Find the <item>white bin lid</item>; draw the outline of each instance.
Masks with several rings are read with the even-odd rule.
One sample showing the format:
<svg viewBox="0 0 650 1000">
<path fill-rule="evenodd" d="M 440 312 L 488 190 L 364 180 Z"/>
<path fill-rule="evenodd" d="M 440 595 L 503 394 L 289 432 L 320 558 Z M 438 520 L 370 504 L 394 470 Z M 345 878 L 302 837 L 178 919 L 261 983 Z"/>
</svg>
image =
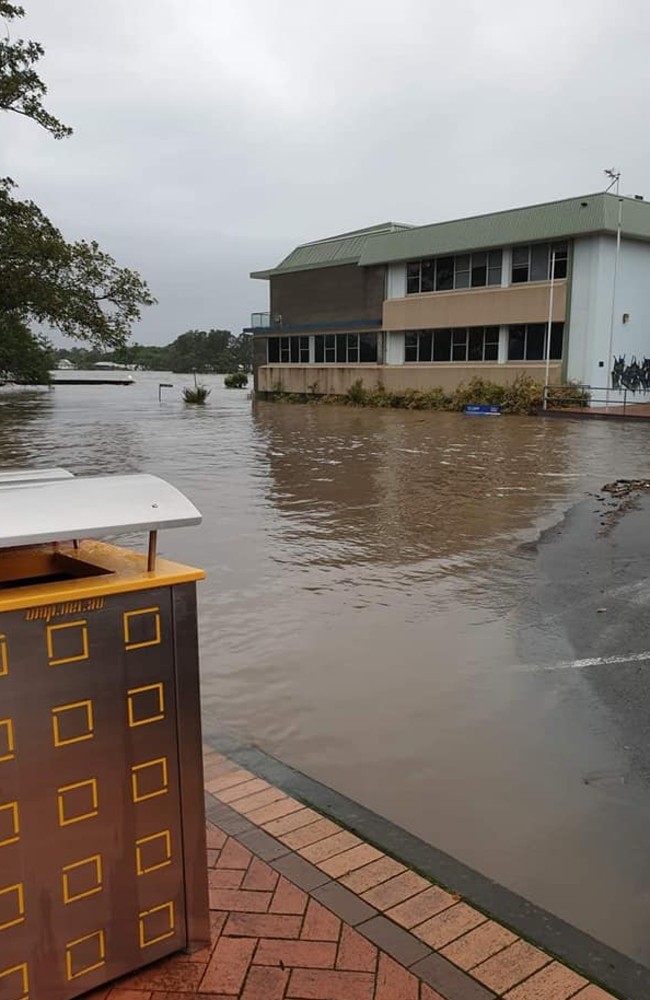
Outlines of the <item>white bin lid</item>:
<svg viewBox="0 0 650 1000">
<path fill-rule="evenodd" d="M 73 478 L 73 474 L 67 470 L 62 468 L 50 468 L 46 469 L 18 469 L 0 470 L 0 489 L 6 485 L 12 486 L 25 484 L 27 485 L 43 481 L 53 481 Z"/>
<path fill-rule="evenodd" d="M 158 477 L 142 474 L 88 477 L 75 477 L 63 470 L 41 470 L 41 477 L 28 480 L 24 470 L 16 470 L 16 479 L 7 481 L 3 472 L 0 479 L 0 548 L 74 539 L 95 538 L 136 531 L 149 531 L 200 524 L 202 518 L 195 506 L 177 489 Z M 59 476 L 43 476 L 48 472 L 59 472 Z"/>
</svg>

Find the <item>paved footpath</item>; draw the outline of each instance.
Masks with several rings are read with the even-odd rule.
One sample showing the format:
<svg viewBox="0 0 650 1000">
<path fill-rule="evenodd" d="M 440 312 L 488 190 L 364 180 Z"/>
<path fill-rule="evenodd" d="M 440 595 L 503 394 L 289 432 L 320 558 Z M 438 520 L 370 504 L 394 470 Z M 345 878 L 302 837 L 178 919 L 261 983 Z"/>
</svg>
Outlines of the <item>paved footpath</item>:
<svg viewBox="0 0 650 1000">
<path fill-rule="evenodd" d="M 174 955 L 95 993 L 94 1000 L 284 1000 L 492 1000 L 496 997 L 519 1000 L 614 1000 L 608 993 L 453 894 L 431 882 L 208 747 L 204 758 L 208 835 L 208 859 L 212 937 L 210 947 L 191 955 Z"/>
</svg>

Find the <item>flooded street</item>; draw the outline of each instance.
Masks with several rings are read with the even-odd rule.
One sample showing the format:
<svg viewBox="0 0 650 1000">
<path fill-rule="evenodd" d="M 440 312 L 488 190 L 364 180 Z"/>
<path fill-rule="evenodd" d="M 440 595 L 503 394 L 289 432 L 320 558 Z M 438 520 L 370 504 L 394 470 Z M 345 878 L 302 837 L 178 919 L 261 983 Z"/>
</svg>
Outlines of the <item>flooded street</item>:
<svg viewBox="0 0 650 1000">
<path fill-rule="evenodd" d="M 63 465 L 78 474 L 142 471 L 160 474 L 189 495 L 205 516 L 201 528 L 162 534 L 161 554 L 205 567 L 209 578 L 200 588 L 204 712 L 235 733 L 351 797 L 626 954 L 650 963 L 650 861 L 646 845 L 650 821 L 650 772 L 645 746 L 650 728 L 646 703 L 648 664 L 578 666 L 575 658 L 639 654 L 650 649 L 650 637 L 634 623 L 648 617 L 645 584 L 647 520 L 639 509 L 611 540 L 598 540 L 595 492 L 612 478 L 650 476 L 649 425 L 517 418 L 474 418 L 451 414 L 249 402 L 245 392 L 224 390 L 219 376 L 205 380 L 214 387 L 206 409 L 183 406 L 179 392 L 191 377 L 136 373 L 133 387 L 60 387 L 50 391 L 0 394 L 0 465 Z M 158 381 L 174 382 L 158 402 Z M 612 571 L 621 594 L 610 594 Z"/>
</svg>

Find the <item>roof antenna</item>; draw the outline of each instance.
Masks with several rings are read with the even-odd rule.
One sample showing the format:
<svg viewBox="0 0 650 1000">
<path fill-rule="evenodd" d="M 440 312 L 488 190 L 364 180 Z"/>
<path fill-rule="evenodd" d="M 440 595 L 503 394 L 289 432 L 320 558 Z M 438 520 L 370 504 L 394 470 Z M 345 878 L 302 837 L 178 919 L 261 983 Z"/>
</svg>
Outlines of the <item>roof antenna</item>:
<svg viewBox="0 0 650 1000">
<path fill-rule="evenodd" d="M 613 167 L 614 168 L 605 169 L 604 173 L 610 181 L 609 185 L 604 192 L 608 193 L 614 186 L 616 189 L 614 194 L 619 195 L 619 191 L 621 172 Z"/>
</svg>

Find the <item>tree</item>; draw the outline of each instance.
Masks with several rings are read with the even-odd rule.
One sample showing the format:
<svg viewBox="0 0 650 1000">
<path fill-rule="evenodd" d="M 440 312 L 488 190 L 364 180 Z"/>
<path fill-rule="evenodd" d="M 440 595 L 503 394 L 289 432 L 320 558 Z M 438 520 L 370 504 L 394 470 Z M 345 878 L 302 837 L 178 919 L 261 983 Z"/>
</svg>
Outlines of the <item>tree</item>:
<svg viewBox="0 0 650 1000">
<path fill-rule="evenodd" d="M 205 373 L 219 370 L 223 356 L 229 345 L 232 338 L 230 331 L 213 329 L 208 331 L 191 330 L 178 337 L 169 347 L 169 353 L 168 357 L 170 369 L 175 372 L 186 372 L 195 371 Z"/>
<path fill-rule="evenodd" d="M 30 385 L 46 384 L 49 380 L 49 372 L 51 365 L 49 346 L 45 338 L 34 335 L 26 324 L 17 317 L 0 313 L 0 384 L 9 382 L 17 384 Z"/>
<path fill-rule="evenodd" d="M 252 337 L 248 335 L 234 336 L 230 331 L 224 330 L 212 329 L 208 331 L 191 330 L 178 337 L 167 349 L 167 364 L 172 372 L 226 372 L 236 370 L 240 365 L 248 369 L 252 362 Z"/>
<path fill-rule="evenodd" d="M 69 337 L 106 349 L 115 349 L 126 345 L 132 324 L 140 318 L 142 308 L 156 303 L 146 283 L 135 271 L 122 268 L 93 241 L 68 242 L 33 201 L 22 201 L 13 196 L 14 182 L 9 178 L 0 179 L 0 336 L 8 330 L 23 331 L 13 342 L 26 347 L 29 321 L 47 324 Z M 12 40 L 7 28 L 7 37 L 0 40 L 0 109 L 30 118 L 59 140 L 71 135 L 73 131 L 45 109 L 43 102 L 47 89 L 34 67 L 45 52 L 41 45 L 32 41 Z M 9 23 L 24 16 L 24 8 L 5 0 L 0 0 L 0 16 Z M 34 335 L 29 351 L 43 350 L 43 338 Z"/>
<path fill-rule="evenodd" d="M 8 34 L 5 38 L 0 40 L 0 109 L 13 112 L 32 119 L 58 139 L 71 136 L 74 131 L 44 109 L 42 101 L 48 89 L 33 67 L 44 54 L 44 49 L 39 43 L 18 39 L 13 42 Z M 25 12 L 23 7 L 4 0 L 0 0 L 0 17 L 8 22 L 24 16 Z"/>
<path fill-rule="evenodd" d="M 117 348 L 126 343 L 132 322 L 140 318 L 142 307 L 156 302 L 146 284 L 135 271 L 122 268 L 93 241 L 70 243 L 33 202 L 16 200 L 12 194 L 13 182 L 0 179 L 0 313 L 16 313 L 24 319 L 47 323 L 67 336 L 108 348 Z"/>
</svg>

